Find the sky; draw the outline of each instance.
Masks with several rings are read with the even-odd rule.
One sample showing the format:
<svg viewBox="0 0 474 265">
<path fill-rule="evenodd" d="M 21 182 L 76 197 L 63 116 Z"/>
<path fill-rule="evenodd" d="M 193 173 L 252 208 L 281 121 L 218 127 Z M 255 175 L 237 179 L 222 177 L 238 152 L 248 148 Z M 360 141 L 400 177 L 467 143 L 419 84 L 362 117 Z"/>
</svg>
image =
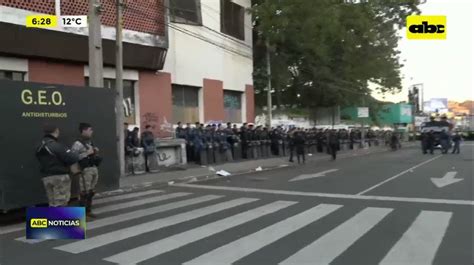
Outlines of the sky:
<svg viewBox="0 0 474 265">
<path fill-rule="evenodd" d="M 456 101 L 474 100 L 474 70 L 473 66 L 474 56 L 473 48 L 474 14 L 473 10 L 474 6 L 473 0 L 427 0 L 425 4 L 420 5 L 421 15 L 445 15 L 447 19 L 447 40 L 406 40 L 406 27 L 399 32 L 402 37 L 399 43 L 400 57 L 404 66 L 401 71 L 403 92 L 396 94 L 374 95 L 377 99 L 395 102 L 408 101 L 408 89 L 411 85 L 422 83 L 424 88 L 424 101 L 434 98 L 445 98 Z"/>
</svg>

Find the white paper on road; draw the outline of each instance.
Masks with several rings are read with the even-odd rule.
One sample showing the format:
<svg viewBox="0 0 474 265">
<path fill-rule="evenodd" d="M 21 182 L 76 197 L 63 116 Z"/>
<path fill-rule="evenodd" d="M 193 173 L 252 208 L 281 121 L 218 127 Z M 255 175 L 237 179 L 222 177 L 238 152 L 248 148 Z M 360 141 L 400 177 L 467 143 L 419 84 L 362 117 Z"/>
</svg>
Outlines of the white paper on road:
<svg viewBox="0 0 474 265">
<path fill-rule="evenodd" d="M 94 210 L 94 213 L 97 214 L 114 211 L 122 209 L 130 208 L 131 207 L 144 205 L 146 204 L 158 202 L 175 198 L 177 198 L 190 195 L 192 193 L 178 192 L 177 193 L 173 193 L 144 199 L 122 203 L 110 205 L 98 208 Z"/>
<path fill-rule="evenodd" d="M 77 254 L 122 240 L 135 236 L 160 229 L 191 220 L 221 211 L 242 205 L 257 201 L 259 199 L 251 198 L 240 198 L 201 208 L 168 217 L 158 219 L 148 222 L 103 234 L 76 242 L 56 247 L 55 249 Z"/>
<path fill-rule="evenodd" d="M 225 245 L 185 263 L 185 265 L 212 264 L 230 264 L 284 237 L 306 226 L 339 209 L 343 205 L 322 204 L 308 210 L 293 216 L 263 229 L 257 232 L 244 237 Z"/>
<path fill-rule="evenodd" d="M 369 231 L 377 224 L 388 214 L 394 209 L 388 208 L 381 208 L 369 207 L 360 212 L 345 222 L 302 249 L 279 264 L 285 265 L 298 264 L 329 264 L 346 250 L 360 238 Z"/>
<path fill-rule="evenodd" d="M 162 193 L 165 191 L 159 190 L 145 190 L 147 191 L 135 192 L 121 195 L 117 195 L 103 198 L 95 199 L 94 198 L 94 203 L 95 205 L 105 203 L 111 202 L 119 200 L 130 199 L 138 197 L 143 196 L 154 194 Z"/>
<path fill-rule="evenodd" d="M 381 265 L 408 264 L 432 264 L 438 249 L 449 225 L 452 214 L 451 212 L 431 211 L 422 211 L 409 228 L 403 235 L 400 240 L 396 243 L 384 258 L 380 264 Z"/>
<path fill-rule="evenodd" d="M 217 175 L 222 176 L 228 176 L 232 175 L 228 172 L 224 170 L 220 170 L 216 172 Z"/>
<path fill-rule="evenodd" d="M 177 234 L 164 239 L 160 240 L 105 258 L 104 260 L 121 264 L 135 264 L 186 245 L 234 227 L 248 222 L 269 214 L 273 213 L 290 206 L 296 204 L 296 202 L 286 201 L 278 201 L 244 212 L 204 225 L 200 227 Z"/>
<path fill-rule="evenodd" d="M 338 171 L 340 169 L 330 169 L 318 173 L 310 174 L 304 174 L 291 179 L 288 181 L 291 182 L 296 181 L 303 180 L 320 177 L 326 176 L 326 174 Z"/>
</svg>

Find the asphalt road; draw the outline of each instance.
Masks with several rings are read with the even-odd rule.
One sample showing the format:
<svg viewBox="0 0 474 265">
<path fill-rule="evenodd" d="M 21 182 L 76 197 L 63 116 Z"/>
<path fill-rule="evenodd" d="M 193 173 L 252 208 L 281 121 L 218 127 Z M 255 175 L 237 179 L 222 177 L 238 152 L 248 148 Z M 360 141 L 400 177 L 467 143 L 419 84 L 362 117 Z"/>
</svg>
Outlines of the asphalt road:
<svg viewBox="0 0 474 265">
<path fill-rule="evenodd" d="M 26 240 L 21 226 L 4 227 L 0 230 L 1 244 L 1 265 L 34 264 L 233 264 L 337 264 L 352 265 L 389 264 L 394 265 L 417 264 L 473 265 L 474 214 L 473 185 L 473 145 L 464 145 L 461 155 L 423 155 L 418 148 L 414 148 L 330 161 L 320 161 L 299 167 L 291 167 L 253 173 L 193 184 L 181 184 L 158 190 L 143 191 L 107 198 L 97 202 L 98 219 L 87 224 L 87 239 L 78 241 L 70 240 L 54 240 L 38 241 Z"/>
</svg>

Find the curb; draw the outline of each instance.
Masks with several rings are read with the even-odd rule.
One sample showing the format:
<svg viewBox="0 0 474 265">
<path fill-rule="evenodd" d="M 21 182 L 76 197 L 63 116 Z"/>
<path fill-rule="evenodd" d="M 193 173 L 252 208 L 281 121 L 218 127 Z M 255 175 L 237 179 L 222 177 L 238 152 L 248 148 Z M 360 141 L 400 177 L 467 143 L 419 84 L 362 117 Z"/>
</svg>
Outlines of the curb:
<svg viewBox="0 0 474 265">
<path fill-rule="evenodd" d="M 138 191 L 142 191 L 152 189 L 169 187 L 175 184 L 203 182 L 204 181 L 228 178 L 225 176 L 220 176 L 214 173 L 204 174 L 206 175 L 194 176 L 188 176 L 169 181 L 154 181 L 141 183 L 128 186 L 120 188 L 116 190 L 108 191 L 101 192 L 96 194 L 95 198 L 101 198 L 124 194 Z M 342 159 L 373 154 L 380 153 L 389 152 L 392 150 L 382 147 L 380 148 L 369 151 L 342 153 L 337 159 Z M 283 165 L 273 166 L 264 168 L 260 171 L 256 171 L 255 169 L 245 170 L 232 173 L 231 172 L 231 176 L 237 176 L 246 174 L 263 172 L 271 170 L 275 170 L 283 168 L 295 167 L 299 164 L 291 164 L 289 165 L 285 164 Z M 312 163 L 321 160 L 327 160 L 327 157 L 319 157 L 312 160 L 310 156 L 307 163 Z M 404 149 L 411 148 L 416 145 L 408 143 L 403 146 Z"/>
</svg>

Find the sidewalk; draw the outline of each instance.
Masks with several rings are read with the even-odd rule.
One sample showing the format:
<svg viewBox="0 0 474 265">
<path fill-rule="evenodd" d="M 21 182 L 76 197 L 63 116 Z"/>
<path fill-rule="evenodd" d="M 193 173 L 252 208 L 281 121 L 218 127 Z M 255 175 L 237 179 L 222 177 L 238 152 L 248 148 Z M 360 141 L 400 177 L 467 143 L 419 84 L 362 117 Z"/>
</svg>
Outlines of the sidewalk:
<svg viewBox="0 0 474 265">
<path fill-rule="evenodd" d="M 240 160 L 228 163 L 215 165 L 202 166 L 191 164 L 185 166 L 168 168 L 163 171 L 151 174 L 147 174 L 135 176 L 129 176 L 125 177 L 120 180 L 120 187 L 118 190 L 108 191 L 97 194 L 99 198 L 153 187 L 156 188 L 165 187 L 177 183 L 187 183 L 219 178 L 224 177 L 218 175 L 216 171 L 225 170 L 234 176 L 253 172 L 257 172 L 257 168 L 261 167 L 263 171 L 276 169 L 284 167 L 294 167 L 299 165 L 295 162 L 290 164 L 288 157 L 274 157 L 265 159 L 251 160 Z M 363 149 L 357 149 L 338 152 L 338 158 L 343 158 L 366 155 L 373 153 L 386 152 L 390 149 L 385 146 L 380 146 Z M 309 163 L 321 160 L 330 160 L 330 155 L 324 153 L 306 154 L 306 162 Z M 416 142 L 405 142 L 402 148 L 408 148 L 416 145 Z"/>
</svg>

